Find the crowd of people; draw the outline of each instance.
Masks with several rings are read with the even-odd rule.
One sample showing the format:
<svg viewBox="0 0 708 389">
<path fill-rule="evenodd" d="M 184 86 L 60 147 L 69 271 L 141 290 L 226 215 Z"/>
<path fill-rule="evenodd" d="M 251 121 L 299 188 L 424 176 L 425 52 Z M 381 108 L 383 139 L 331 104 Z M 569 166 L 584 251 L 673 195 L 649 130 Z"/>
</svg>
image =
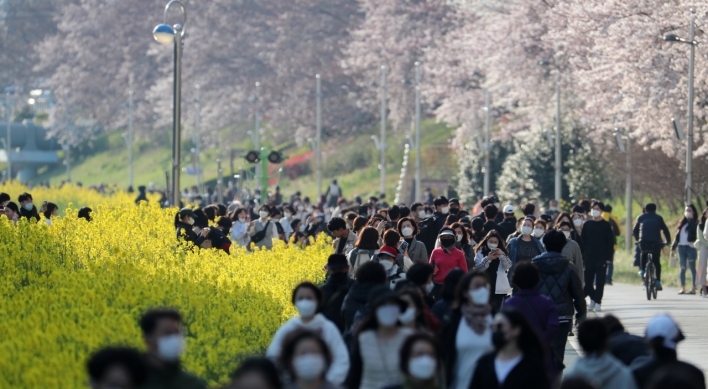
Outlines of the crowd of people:
<svg viewBox="0 0 708 389">
<path fill-rule="evenodd" d="M 233 376 L 232 388 L 279 389 L 283 387 L 307 389 L 455 388 L 660 388 L 677 381 L 686 387 L 706 388 L 701 370 L 677 360 L 676 345 L 684 336 L 670 316 L 656 316 L 648 325 L 644 339 L 625 332 L 618 318 L 586 319 L 587 312 L 601 312 L 605 284 L 612 284 L 612 265 L 620 229 L 611 207 L 598 200 L 583 200 L 564 213 L 553 200 L 543 212 L 534 203 L 502 206 L 496 195 L 487 196 L 468 210 L 458 199 L 441 196 L 411 204 L 387 204 L 384 196 L 346 201 L 335 180 L 317 204 L 296 192 L 286 203 L 277 189 L 261 204 L 258 198 L 180 209 L 174 219 L 177 237 L 203 249 L 229 250 L 233 245 L 270 250 L 276 240 L 303 248 L 321 233 L 333 237 L 332 253 L 324 267 L 328 277 L 322 285 L 303 282 L 294 289 L 291 300 L 300 315 L 290 319 L 275 334 L 264 359 L 248 359 Z M 184 346 L 180 314 L 171 310 L 148 311 L 140 322 L 149 352 L 141 364 L 130 362 L 135 350 L 113 347 L 96 353 L 87 366 L 95 387 L 204 387 L 203 383 L 182 370 L 177 362 Z M 642 270 L 650 254 L 657 267 L 657 286 L 661 288 L 660 258 L 662 247 L 669 245 L 680 255 L 682 294 L 695 294 L 697 285 L 705 297 L 708 248 L 705 224 L 708 210 L 699 215 L 694 205 L 687 206 L 673 238 L 654 204 L 647 204 L 631 232 L 637 241 L 636 260 Z M 57 207 L 47 202 L 38 211 L 29 192 L 18 195 L 19 206 L 6 194 L 0 192 L 0 204 L 11 221 L 23 216 L 50 224 Z M 575 334 L 586 355 L 568 370 L 564 364 L 566 342 Z M 691 269 L 693 288 L 685 289 L 685 269 Z M 141 186 L 137 202 L 144 201 L 145 188 Z"/>
</svg>

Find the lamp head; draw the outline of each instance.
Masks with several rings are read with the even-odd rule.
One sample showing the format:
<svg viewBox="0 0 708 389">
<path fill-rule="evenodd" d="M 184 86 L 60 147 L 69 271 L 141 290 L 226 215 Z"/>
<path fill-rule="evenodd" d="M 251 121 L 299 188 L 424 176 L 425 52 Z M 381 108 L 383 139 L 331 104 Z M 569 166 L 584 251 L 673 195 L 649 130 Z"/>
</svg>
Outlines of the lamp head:
<svg viewBox="0 0 708 389">
<path fill-rule="evenodd" d="M 665 41 L 676 42 L 680 41 L 680 38 L 675 34 L 666 34 L 664 38 Z"/>
<path fill-rule="evenodd" d="M 156 26 L 153 32 L 154 39 L 159 43 L 164 44 L 168 44 L 173 42 L 175 37 L 175 31 L 173 27 L 167 24 L 161 24 Z"/>
</svg>

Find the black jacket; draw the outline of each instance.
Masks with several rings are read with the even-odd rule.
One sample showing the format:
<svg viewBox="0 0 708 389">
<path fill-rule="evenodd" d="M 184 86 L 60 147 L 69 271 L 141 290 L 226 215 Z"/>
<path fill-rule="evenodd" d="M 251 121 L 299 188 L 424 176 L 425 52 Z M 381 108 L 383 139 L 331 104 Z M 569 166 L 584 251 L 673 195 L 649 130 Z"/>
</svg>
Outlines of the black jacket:
<svg viewBox="0 0 708 389">
<path fill-rule="evenodd" d="M 581 234 L 581 239 L 583 242 L 583 258 L 588 267 L 592 263 L 596 263 L 613 260 L 614 246 L 616 243 L 616 238 L 609 223 L 604 220 L 594 221 L 596 220 L 588 220 L 583 226 Z"/>
<path fill-rule="evenodd" d="M 646 342 L 644 338 L 621 331 L 614 333 L 610 334 L 608 345 L 608 351 L 615 357 L 621 361 L 627 366 L 630 366 L 631 364 L 637 357 L 649 355 L 649 350 Z"/>
<path fill-rule="evenodd" d="M 451 312 L 448 322 L 444 324 L 443 328 L 439 336 L 440 345 L 442 346 L 443 353 L 442 357 L 445 369 L 445 376 L 451 381 L 455 377 L 454 370 L 456 363 L 457 354 L 456 345 L 456 337 L 462 317 L 461 311 L 459 309 L 451 311 Z"/>
<path fill-rule="evenodd" d="M 688 220 L 687 235 L 688 233 L 688 241 L 693 248 L 693 242 L 695 242 L 697 238 L 697 220 L 694 218 Z M 680 239 L 681 228 L 679 228 L 675 236 L 674 240 L 670 249 L 674 250 L 678 247 Z"/>
<path fill-rule="evenodd" d="M 543 361 L 539 359 L 528 356 L 524 356 L 520 362 L 510 371 L 504 382 L 500 385 L 497 379 L 494 362 L 495 358 L 495 353 L 490 353 L 480 358 L 474 372 L 469 389 L 516 389 L 520 388 L 529 389 L 549 389 L 551 385 Z"/>
<path fill-rule="evenodd" d="M 19 215 L 20 217 L 24 217 L 31 221 L 31 219 L 35 219 L 36 222 L 39 222 L 41 219 L 38 212 L 37 208 L 33 204 L 33 206 L 32 210 L 28 211 L 27 209 L 22 206 L 19 207 Z"/>
<path fill-rule="evenodd" d="M 532 263 L 536 264 L 539 269 L 541 280 L 538 287 L 540 293 L 549 297 L 555 303 L 560 322 L 571 320 L 574 312 L 578 312 L 576 317 L 580 320 L 584 319 L 586 312 L 586 305 L 581 281 L 575 269 L 575 266 L 566 258 L 559 253 L 555 252 L 546 252 L 532 259 Z"/>
<path fill-rule="evenodd" d="M 503 228 L 493 221 L 486 221 L 483 226 L 483 232 L 485 236 L 492 230 L 497 230 L 501 235 L 502 233 Z"/>
<path fill-rule="evenodd" d="M 344 326 L 345 332 L 350 332 L 354 323 L 354 319 L 357 312 L 365 306 L 366 306 L 370 292 L 374 288 L 381 285 L 369 283 L 360 283 L 356 282 L 351 285 L 348 293 L 343 301 L 341 309 L 344 322 Z"/>
<path fill-rule="evenodd" d="M 452 308 L 453 301 L 451 300 L 440 299 L 433 304 L 431 311 L 438 319 L 440 321 L 444 328 L 451 319 L 452 315 L 451 306 Z"/>
<path fill-rule="evenodd" d="M 345 299 L 354 281 L 347 275 L 347 279 L 345 283 L 340 285 L 336 284 L 330 275 L 327 280 L 320 288 L 323 292 L 324 302 L 322 313 L 325 317 L 331 321 L 339 328 L 340 332 L 344 333 L 345 322 L 344 317 L 342 314 L 342 307 Z"/>
<path fill-rule="evenodd" d="M 655 355 L 648 361 L 643 364 L 632 369 L 633 374 L 638 388 L 643 389 L 648 388 L 647 384 L 653 374 L 663 367 L 668 366 L 681 367 L 681 374 L 689 373 L 692 377 L 688 380 L 701 384 L 701 388 L 706 389 L 704 375 L 702 371 L 691 364 L 677 360 L 677 356 L 675 350 L 663 350 L 659 355 Z"/>
<path fill-rule="evenodd" d="M 509 218 L 505 218 L 501 223 L 499 223 L 500 230 L 499 231 L 503 239 L 506 241 L 509 235 L 516 231 L 516 226 L 517 220 L 514 216 Z"/>
<path fill-rule="evenodd" d="M 657 244 L 663 242 L 670 242 L 671 240 L 670 232 L 663 219 L 660 215 L 652 212 L 648 212 L 639 216 L 633 228 L 633 236 L 637 242 L 647 244 Z M 663 232 L 665 240 L 661 240 L 661 233 Z"/>
<path fill-rule="evenodd" d="M 197 235 L 193 230 L 192 226 L 186 223 L 182 222 L 178 222 L 176 225 L 176 235 L 178 239 L 183 239 L 190 242 L 194 243 L 194 245 L 198 247 L 202 244 L 205 239 L 201 234 Z"/>
</svg>

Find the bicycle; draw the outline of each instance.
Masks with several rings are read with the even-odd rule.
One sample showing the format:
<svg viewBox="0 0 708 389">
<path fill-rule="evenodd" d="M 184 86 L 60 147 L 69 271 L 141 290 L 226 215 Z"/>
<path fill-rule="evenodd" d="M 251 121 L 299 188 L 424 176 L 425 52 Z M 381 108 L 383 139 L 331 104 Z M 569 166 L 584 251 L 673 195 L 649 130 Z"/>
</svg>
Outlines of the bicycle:
<svg viewBox="0 0 708 389">
<path fill-rule="evenodd" d="M 647 300 L 656 299 L 657 297 L 658 289 L 657 291 L 656 280 L 655 267 L 652 260 L 654 256 L 650 253 L 648 253 L 647 258 L 647 263 L 645 267 L 644 279 L 643 279 L 646 292 Z"/>
</svg>

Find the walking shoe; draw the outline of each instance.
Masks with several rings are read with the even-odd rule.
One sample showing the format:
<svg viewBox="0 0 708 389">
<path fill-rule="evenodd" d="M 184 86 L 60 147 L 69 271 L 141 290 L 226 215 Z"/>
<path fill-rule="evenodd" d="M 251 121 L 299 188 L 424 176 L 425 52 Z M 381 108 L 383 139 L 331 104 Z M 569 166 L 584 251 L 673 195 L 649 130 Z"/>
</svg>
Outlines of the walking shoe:
<svg viewBox="0 0 708 389">
<path fill-rule="evenodd" d="M 612 281 L 607 281 L 605 285 L 607 285 L 612 286 L 612 284 L 613 286 Z"/>
<path fill-rule="evenodd" d="M 591 312 L 595 310 L 596 303 L 592 300 L 590 300 L 590 303 L 588 307 L 588 312 Z"/>
<path fill-rule="evenodd" d="M 595 312 L 599 312 L 603 311 L 601 309 L 601 304 L 596 304 L 595 307 Z"/>
<path fill-rule="evenodd" d="M 638 273 L 641 278 L 644 278 L 645 271 L 643 270 L 639 270 L 639 272 Z"/>
<path fill-rule="evenodd" d="M 662 291 L 663 289 L 663 288 L 660 281 L 658 280 L 656 280 L 655 283 L 657 291 Z"/>
<path fill-rule="evenodd" d="M 568 336 L 570 337 L 574 337 L 575 336 L 572 330 L 572 328 L 569 332 Z"/>
</svg>

